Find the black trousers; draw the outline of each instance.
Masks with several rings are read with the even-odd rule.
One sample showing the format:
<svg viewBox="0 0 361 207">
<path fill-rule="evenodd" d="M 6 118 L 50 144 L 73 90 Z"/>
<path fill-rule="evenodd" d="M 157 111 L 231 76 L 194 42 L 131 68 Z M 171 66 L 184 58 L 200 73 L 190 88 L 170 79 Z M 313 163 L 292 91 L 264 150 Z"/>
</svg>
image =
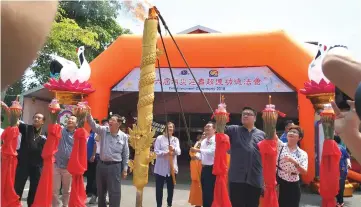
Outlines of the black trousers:
<svg viewBox="0 0 361 207">
<path fill-rule="evenodd" d="M 88 160 L 88 167 L 86 176 L 87 176 L 86 194 L 90 194 L 96 196 L 97 196 L 96 178 L 96 169 L 97 163 L 99 159 L 99 158 L 98 154 L 95 158 L 94 162 L 89 162 Z"/>
<path fill-rule="evenodd" d="M 258 207 L 262 189 L 248 184 L 246 183 L 240 183 L 230 182 L 229 184 L 230 198 L 232 206 L 237 207 Z"/>
<path fill-rule="evenodd" d="M 216 176 L 212 174 L 213 169 L 213 165 L 211 166 L 203 166 L 201 174 L 201 181 L 202 193 L 203 203 L 203 207 L 211 207 L 212 205 L 213 200 L 214 196 L 214 190 L 216 178 Z"/>
<path fill-rule="evenodd" d="M 173 197 L 174 191 L 174 186 L 173 181 L 171 176 L 166 176 L 166 177 L 156 174 L 155 173 L 156 183 L 156 197 L 157 207 L 162 207 L 163 193 L 163 189 L 165 181 L 167 184 L 167 204 L 168 206 L 172 206 Z"/>
<path fill-rule="evenodd" d="M 30 178 L 30 185 L 27 200 L 27 205 L 30 206 L 32 205 L 34 201 L 35 195 L 40 178 L 41 174 L 42 166 L 36 166 L 25 163 L 19 162 L 16 169 L 15 182 L 15 190 L 17 194 L 20 198 L 21 200 L 23 192 L 27 179 Z"/>
<path fill-rule="evenodd" d="M 282 179 L 279 179 L 279 207 L 299 207 L 300 200 L 301 196 L 300 182 L 299 181 L 293 182 L 289 182 Z"/>
<path fill-rule="evenodd" d="M 336 197 L 337 203 L 341 204 L 344 203 L 344 198 L 343 200 L 344 194 L 345 184 L 346 178 L 340 178 L 339 183 L 339 191 Z"/>
</svg>

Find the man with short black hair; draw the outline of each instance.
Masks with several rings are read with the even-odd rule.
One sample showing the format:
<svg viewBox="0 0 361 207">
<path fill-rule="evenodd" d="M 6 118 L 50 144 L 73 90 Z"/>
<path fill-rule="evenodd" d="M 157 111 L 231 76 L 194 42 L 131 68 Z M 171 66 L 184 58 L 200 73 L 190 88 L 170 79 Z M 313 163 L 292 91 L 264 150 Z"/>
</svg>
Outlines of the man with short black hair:
<svg viewBox="0 0 361 207">
<path fill-rule="evenodd" d="M 216 130 L 215 123 L 209 121 L 204 128 L 205 138 L 201 142 L 200 149 L 196 148 L 191 148 L 191 152 L 197 153 L 196 156 L 201 161 L 202 165 L 201 180 L 203 207 L 211 207 L 213 202 L 216 177 L 213 173 L 213 168 L 215 152 L 216 145 L 215 136 Z"/>
<path fill-rule="evenodd" d="M 255 127 L 257 113 L 252 107 L 244 107 L 241 113 L 241 121 L 243 126 L 234 125 L 226 126 L 225 133 L 229 135 L 231 145 L 230 156 L 229 181 L 230 199 L 233 207 L 258 207 L 263 185 L 262 167 L 260 151 L 257 144 L 265 138 L 265 133 Z"/>
<path fill-rule="evenodd" d="M 33 125 L 28 125 L 21 122 L 19 124 L 19 130 L 20 134 L 19 137 L 17 151 L 18 149 L 18 164 L 16 169 L 15 182 L 15 190 L 21 199 L 26 182 L 29 177 L 30 179 L 30 186 L 28 194 L 27 203 L 30 207 L 33 203 L 35 195 L 40 178 L 43 165 L 43 160 L 41 156 L 42 152 L 44 146 L 46 141 L 46 137 L 42 130 L 45 120 L 44 114 L 39 113 L 35 113 L 33 117 Z"/>
<path fill-rule="evenodd" d="M 110 125 L 109 124 L 109 123 L 108 119 L 104 119 L 101 121 L 101 125 L 106 126 Z"/>
<path fill-rule="evenodd" d="M 67 169 L 68 164 L 73 147 L 74 143 L 74 134 L 77 127 L 77 116 L 71 115 L 67 121 L 66 128 L 63 128 L 61 132 L 61 138 L 58 145 L 58 150 L 55 155 L 55 162 L 53 174 L 53 190 L 52 207 L 57 207 L 61 204 L 58 198 L 60 188 L 61 188 L 62 198 L 62 206 L 64 207 L 68 206 L 72 176 Z"/>
<path fill-rule="evenodd" d="M 119 129 L 122 123 L 122 119 L 119 115 L 115 114 L 110 117 L 109 122 L 109 126 L 101 126 L 95 123 L 95 122 L 91 115 L 89 106 L 89 112 L 87 116 L 87 121 L 91 127 L 94 132 L 99 135 L 100 139 L 100 159 L 97 166 L 96 177 L 97 186 L 98 194 L 98 207 L 106 207 L 106 193 L 109 192 L 109 205 L 113 207 L 119 207 L 121 198 L 121 179 L 120 175 L 122 175 L 123 179 L 126 179 L 127 175 L 128 163 L 129 157 L 128 136 Z"/>
<path fill-rule="evenodd" d="M 285 130 L 281 137 L 280 136 L 280 140 L 284 143 L 287 143 L 288 142 L 287 138 L 287 134 L 289 130 L 290 127 L 294 125 L 294 122 L 291 120 L 286 120 L 285 123 Z"/>
</svg>

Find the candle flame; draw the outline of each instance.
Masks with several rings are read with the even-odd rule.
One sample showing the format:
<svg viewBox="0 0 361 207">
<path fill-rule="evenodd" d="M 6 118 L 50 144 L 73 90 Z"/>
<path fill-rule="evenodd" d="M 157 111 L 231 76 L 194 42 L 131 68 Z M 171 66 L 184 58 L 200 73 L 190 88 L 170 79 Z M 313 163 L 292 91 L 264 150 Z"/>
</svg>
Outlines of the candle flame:
<svg viewBox="0 0 361 207">
<path fill-rule="evenodd" d="M 134 1 L 127 0 L 122 3 L 123 8 L 125 9 L 127 13 L 131 14 L 133 17 L 139 21 L 144 22 L 147 17 L 148 13 L 148 9 L 152 7 L 151 3 L 148 0 Z"/>
</svg>

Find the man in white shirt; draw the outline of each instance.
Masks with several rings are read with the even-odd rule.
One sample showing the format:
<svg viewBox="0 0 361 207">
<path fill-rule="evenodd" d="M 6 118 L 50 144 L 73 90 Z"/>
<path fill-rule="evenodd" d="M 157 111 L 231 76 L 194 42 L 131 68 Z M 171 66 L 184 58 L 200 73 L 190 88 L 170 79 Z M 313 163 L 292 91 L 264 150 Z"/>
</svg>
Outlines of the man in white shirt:
<svg viewBox="0 0 361 207">
<path fill-rule="evenodd" d="M 215 140 L 215 131 L 216 133 L 215 123 L 209 122 L 204 128 L 205 136 L 206 138 L 202 140 L 200 149 L 195 148 L 191 148 L 191 151 L 196 153 L 197 158 L 201 160 L 203 166 L 201 176 L 202 193 L 203 201 L 203 207 L 210 207 L 212 206 L 214 190 L 216 176 L 212 174 L 214 161 L 216 143 Z"/>
</svg>

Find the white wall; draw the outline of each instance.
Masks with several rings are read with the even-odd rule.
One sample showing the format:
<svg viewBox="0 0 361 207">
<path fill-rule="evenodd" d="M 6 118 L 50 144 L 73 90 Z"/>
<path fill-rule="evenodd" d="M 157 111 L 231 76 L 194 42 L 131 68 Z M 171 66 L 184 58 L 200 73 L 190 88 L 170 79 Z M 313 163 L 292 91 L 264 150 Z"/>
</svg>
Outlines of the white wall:
<svg viewBox="0 0 361 207">
<path fill-rule="evenodd" d="M 22 120 L 27 124 L 32 124 L 32 119 L 34 114 L 37 113 L 41 113 L 45 116 L 46 120 L 45 124 L 44 125 L 44 130 L 47 131 L 47 126 L 50 122 L 49 112 L 48 107 L 49 102 L 44 101 L 36 99 L 33 102 L 32 98 L 24 97 L 23 102 L 23 113 Z"/>
</svg>

